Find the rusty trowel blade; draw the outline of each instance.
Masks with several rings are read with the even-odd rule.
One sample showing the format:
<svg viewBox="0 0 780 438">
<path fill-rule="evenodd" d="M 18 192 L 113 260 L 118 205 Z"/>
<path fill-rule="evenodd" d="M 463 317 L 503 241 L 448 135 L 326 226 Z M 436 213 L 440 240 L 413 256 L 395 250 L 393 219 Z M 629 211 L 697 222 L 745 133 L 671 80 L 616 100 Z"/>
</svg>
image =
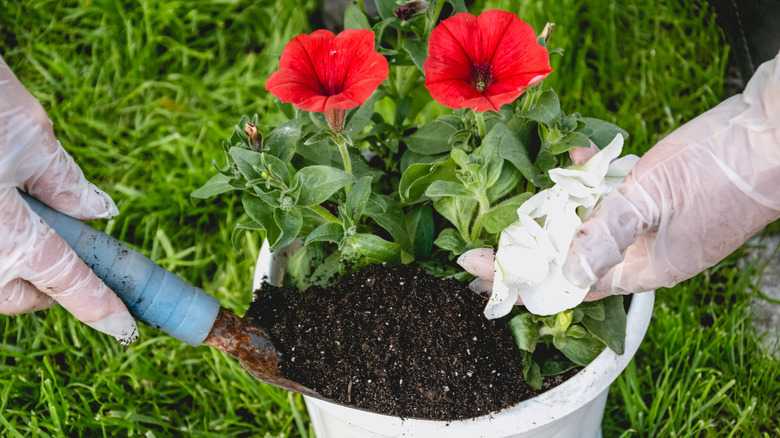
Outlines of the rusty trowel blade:
<svg viewBox="0 0 780 438">
<path fill-rule="evenodd" d="M 282 360 L 265 330 L 248 322 L 229 310 L 221 308 L 211 331 L 203 343 L 220 350 L 232 356 L 256 379 L 268 384 L 308 396 L 328 401 L 332 401 L 313 390 L 298 383 L 285 378 L 280 370 L 279 366 Z"/>
</svg>

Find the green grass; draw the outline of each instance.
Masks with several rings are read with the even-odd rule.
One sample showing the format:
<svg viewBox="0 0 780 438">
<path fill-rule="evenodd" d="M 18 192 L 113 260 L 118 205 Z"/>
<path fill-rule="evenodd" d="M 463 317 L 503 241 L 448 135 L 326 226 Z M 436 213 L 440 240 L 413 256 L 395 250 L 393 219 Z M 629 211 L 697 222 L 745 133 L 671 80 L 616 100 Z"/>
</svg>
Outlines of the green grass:
<svg viewBox="0 0 780 438">
<path fill-rule="evenodd" d="M 230 234 L 240 215 L 236 199 L 229 196 L 192 205 L 188 194 L 211 176 L 211 159 L 222 160 L 220 142 L 243 114 L 258 113 L 266 128 L 281 119 L 262 84 L 275 68 L 282 46 L 297 33 L 309 31 L 318 6 L 316 0 L 212 1 L 16 1 L 0 0 L 0 53 L 47 110 L 61 142 L 83 168 L 86 175 L 114 197 L 122 214 L 110 221 L 93 224 L 144 252 L 159 264 L 218 297 L 224 306 L 243 314 L 250 300 L 253 263 L 259 247 L 256 235 L 248 234 L 238 253 L 230 247 Z M 0 436 L 312 436 L 301 399 L 254 381 L 235 361 L 208 347 L 191 348 L 142 326 L 141 340 L 128 349 L 80 324 L 60 308 L 34 314 L 0 318 Z M 659 291 L 653 323 L 635 361 L 613 387 L 604 422 L 605 436 L 779 436 L 776 407 L 780 404 L 780 364 L 761 349 L 750 326 L 749 298 L 754 295 L 754 276 L 731 260 L 675 288 Z M 550 2 L 479 0 L 476 7 L 497 7 L 516 12 L 539 31 L 546 20 L 557 23 L 551 46 L 565 49 L 563 56 L 553 58 L 554 73 L 546 81 L 559 92 L 565 111 L 611 120 L 631 132 L 630 150 L 640 154 L 669 132 L 722 100 L 728 50 L 711 14 L 696 1 L 646 0 L 603 2 L 565 0 Z"/>
</svg>

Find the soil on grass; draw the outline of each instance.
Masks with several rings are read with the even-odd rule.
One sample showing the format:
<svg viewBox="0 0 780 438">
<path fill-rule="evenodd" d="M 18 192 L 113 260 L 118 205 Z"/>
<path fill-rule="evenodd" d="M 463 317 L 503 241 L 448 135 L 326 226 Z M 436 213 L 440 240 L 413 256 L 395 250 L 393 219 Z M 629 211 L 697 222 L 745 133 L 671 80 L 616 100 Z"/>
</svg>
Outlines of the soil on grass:
<svg viewBox="0 0 780 438">
<path fill-rule="evenodd" d="M 399 417 L 450 420 L 468 418 L 495 412 L 538 394 L 560 383 L 578 371 L 545 379 L 542 391 L 535 391 L 526 384 L 522 376 L 522 358 L 504 321 L 486 319 L 482 313 L 487 299 L 472 292 L 465 283 L 432 277 L 413 265 L 397 266 L 370 265 L 357 273 L 344 278 L 334 287 L 327 289 L 313 287 L 303 292 L 291 287 L 280 288 L 268 285 L 257 291 L 247 314 L 256 324 L 269 330 L 283 361 L 280 368 L 285 376 L 343 404 Z"/>
</svg>

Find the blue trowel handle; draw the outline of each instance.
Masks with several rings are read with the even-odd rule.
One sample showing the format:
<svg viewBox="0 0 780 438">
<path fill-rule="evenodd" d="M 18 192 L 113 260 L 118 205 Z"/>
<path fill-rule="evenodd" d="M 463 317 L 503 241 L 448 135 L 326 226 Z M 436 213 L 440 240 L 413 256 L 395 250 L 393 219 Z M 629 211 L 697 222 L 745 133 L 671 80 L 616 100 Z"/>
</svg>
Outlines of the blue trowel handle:
<svg viewBox="0 0 780 438">
<path fill-rule="evenodd" d="M 124 302 L 132 315 L 149 326 L 156 328 L 192 346 L 198 346 L 203 342 L 213 326 L 220 307 L 219 301 L 202 290 L 191 285 L 172 273 L 158 266 L 154 262 L 110 236 L 78 220 L 56 211 L 22 192 L 23 197 L 34 211 L 70 245 L 77 254 Z"/>
</svg>

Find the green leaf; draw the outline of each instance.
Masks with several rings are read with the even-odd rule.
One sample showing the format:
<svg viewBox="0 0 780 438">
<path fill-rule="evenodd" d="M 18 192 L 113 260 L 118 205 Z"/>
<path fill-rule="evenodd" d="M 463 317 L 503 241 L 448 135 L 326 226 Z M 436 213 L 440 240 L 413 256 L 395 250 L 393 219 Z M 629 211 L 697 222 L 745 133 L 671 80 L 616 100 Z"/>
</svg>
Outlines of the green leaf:
<svg viewBox="0 0 780 438">
<path fill-rule="evenodd" d="M 339 224 L 329 222 L 319 226 L 315 229 L 307 236 L 305 241 L 306 245 L 316 242 L 325 242 L 340 243 L 344 236 L 344 228 Z"/>
<path fill-rule="evenodd" d="M 293 186 L 296 190 L 300 190 L 297 201 L 298 206 L 306 207 L 320 204 L 328 199 L 338 190 L 354 181 L 354 177 L 350 174 L 342 170 L 328 166 L 316 165 L 304 167 L 296 173 L 293 180 Z"/>
<path fill-rule="evenodd" d="M 459 149 L 454 149 L 450 151 L 450 155 L 453 160 L 459 167 L 463 169 L 467 169 L 471 163 L 469 159 L 469 155 L 463 150 Z"/>
<path fill-rule="evenodd" d="M 300 208 L 293 208 L 289 210 L 275 209 L 273 214 L 275 222 L 280 231 L 280 234 L 275 241 L 269 241 L 270 249 L 272 251 L 282 248 L 290 244 L 298 235 L 302 227 L 302 214 Z"/>
<path fill-rule="evenodd" d="M 237 223 L 231 233 L 231 242 L 232 246 L 235 251 L 240 251 L 239 239 L 245 235 L 244 231 L 257 231 L 266 230 L 261 225 L 252 220 L 249 221 L 244 223 Z"/>
<path fill-rule="evenodd" d="M 351 3 L 347 7 L 345 11 L 344 20 L 344 29 L 369 29 L 371 28 L 367 17 L 366 16 L 355 3 Z"/>
<path fill-rule="evenodd" d="M 483 225 L 488 232 L 492 234 L 500 233 L 504 229 L 518 219 L 517 209 L 534 194 L 526 192 L 509 199 L 489 209 L 483 216 Z"/>
<path fill-rule="evenodd" d="M 371 194 L 371 189 L 372 177 L 366 176 L 357 181 L 352 187 L 346 198 L 346 206 L 348 214 L 355 220 L 358 220 L 362 215 Z"/>
<path fill-rule="evenodd" d="M 220 173 L 217 173 L 210 178 L 205 184 L 191 193 L 191 197 L 199 199 L 205 199 L 233 190 L 245 188 L 243 184 L 239 183 L 235 178 L 224 175 Z"/>
<path fill-rule="evenodd" d="M 332 283 L 336 278 L 340 268 L 340 263 L 341 253 L 337 251 L 330 254 L 324 261 L 315 268 L 310 280 L 312 285 L 317 286 L 324 287 Z"/>
<path fill-rule="evenodd" d="M 413 208 L 406 214 L 406 227 L 409 235 L 413 242 L 414 250 L 414 254 L 421 257 L 428 257 L 432 249 L 435 234 L 435 230 L 433 216 L 433 210 L 430 204 L 423 204 Z"/>
<path fill-rule="evenodd" d="M 460 255 L 469 249 L 468 245 L 459 232 L 453 228 L 446 228 L 440 232 L 439 236 L 435 239 L 434 244 L 440 248 L 449 251 L 455 255 Z"/>
<path fill-rule="evenodd" d="M 568 358 L 578 365 L 583 366 L 587 365 L 603 351 L 605 344 L 601 341 L 589 333 L 581 338 L 567 337 L 563 348 L 558 349 Z"/>
<path fill-rule="evenodd" d="M 412 134 L 404 139 L 409 150 L 422 154 L 433 155 L 449 152 L 452 149 L 448 139 L 459 130 L 447 119 L 453 116 L 442 116 L 424 125 Z"/>
<path fill-rule="evenodd" d="M 406 252 L 410 254 L 414 254 L 414 247 L 406 229 L 404 217 L 403 213 L 398 203 L 388 196 L 379 195 L 375 193 L 371 193 L 370 200 L 366 207 L 366 215 L 370 217 L 389 233 L 395 242 Z"/>
<path fill-rule="evenodd" d="M 601 320 L 596 319 L 588 313 L 584 316 L 582 322 L 592 335 L 604 342 L 611 350 L 618 354 L 623 354 L 625 349 L 626 326 L 627 322 L 625 310 L 623 306 L 623 295 L 613 295 L 599 301 L 603 303 L 604 309 L 604 318 Z"/>
<path fill-rule="evenodd" d="M 488 201 L 492 203 L 508 194 L 513 190 L 517 188 L 521 180 L 521 174 L 514 166 L 508 165 L 502 165 L 500 173 L 496 181 L 487 188 Z M 496 157 L 497 160 L 504 161 L 501 157 Z"/>
<path fill-rule="evenodd" d="M 304 143 L 307 146 L 322 142 L 330 142 L 334 135 L 329 132 L 318 132 L 308 137 Z"/>
<path fill-rule="evenodd" d="M 349 138 L 355 140 L 359 139 L 367 125 L 371 122 L 371 118 L 374 111 L 375 103 L 384 97 L 384 93 L 378 90 L 373 93 L 363 104 L 347 113 L 345 121 L 345 126 L 344 130 Z"/>
<path fill-rule="evenodd" d="M 604 300 L 599 300 L 593 301 L 584 302 L 578 305 L 574 310 L 576 311 L 578 310 L 583 312 L 583 319 L 585 315 L 586 316 L 597 321 L 602 321 L 605 319 L 605 315 Z M 580 317 L 580 322 L 582 319 Z"/>
<path fill-rule="evenodd" d="M 324 132 L 328 133 L 332 132 L 324 113 L 316 112 L 308 112 L 309 119 L 317 129 L 312 130 L 312 132 Z"/>
<path fill-rule="evenodd" d="M 447 158 L 440 155 L 428 155 L 416 153 L 407 149 L 401 157 L 400 164 L 400 169 L 403 174 L 409 167 L 415 164 L 427 164 L 432 165 L 442 161 Z"/>
<path fill-rule="evenodd" d="M 424 68 L 424 63 L 428 55 L 427 50 L 427 46 L 424 42 L 417 40 L 413 40 L 409 39 L 404 42 L 404 48 L 410 56 L 414 63 L 423 74 L 424 77 L 425 73 Z"/>
<path fill-rule="evenodd" d="M 302 246 L 291 256 L 287 262 L 286 270 L 286 274 L 290 276 L 297 289 L 304 290 L 310 286 L 310 282 L 312 266 L 311 258 L 309 254 L 307 246 Z"/>
<path fill-rule="evenodd" d="M 377 41 L 377 45 L 382 41 L 384 33 L 388 26 L 391 26 L 399 21 L 394 15 L 389 17 L 382 17 L 382 21 L 379 22 L 373 26 L 371 30 L 375 33 L 375 40 Z"/>
<path fill-rule="evenodd" d="M 446 0 L 453 5 L 453 14 L 456 13 L 462 13 L 460 12 L 467 13 L 468 9 L 466 5 L 464 0 Z"/>
<path fill-rule="evenodd" d="M 561 374 L 566 372 L 572 369 L 577 366 L 576 364 L 571 361 L 563 361 L 548 359 L 542 363 L 540 372 L 542 376 L 552 376 Z"/>
<path fill-rule="evenodd" d="M 573 312 L 569 310 L 565 310 L 556 314 L 555 323 L 555 328 L 557 332 L 563 333 L 571 325 L 573 318 Z"/>
<path fill-rule="evenodd" d="M 542 92 L 534 106 L 530 110 L 520 115 L 529 119 L 548 125 L 552 125 L 561 115 L 560 103 L 557 94 L 551 89 L 547 89 Z"/>
<path fill-rule="evenodd" d="M 523 361 L 523 375 L 525 380 L 528 385 L 537 390 L 542 389 L 542 377 L 539 366 L 532 358 L 531 353 L 521 350 Z"/>
<path fill-rule="evenodd" d="M 411 108 L 413 100 L 408 96 L 406 96 L 396 103 L 395 118 L 394 120 L 396 124 L 401 124 L 406 118 Z"/>
<path fill-rule="evenodd" d="M 510 135 L 514 138 L 514 133 L 512 133 L 506 125 L 499 120 L 495 123 L 482 140 L 481 145 L 472 153 L 477 156 L 486 159 L 491 158 L 499 153 L 501 144 L 505 136 Z"/>
<path fill-rule="evenodd" d="M 484 181 L 484 186 L 486 190 L 490 190 L 498 181 L 502 174 L 505 160 L 496 154 L 491 159 L 486 161 L 486 164 L 483 165 L 480 170 L 481 180 Z M 502 182 L 503 185 L 506 182 Z"/>
<path fill-rule="evenodd" d="M 425 192 L 425 195 L 434 199 L 447 196 L 462 197 L 473 197 L 473 193 L 465 187 L 460 182 L 444 181 L 433 181 L 428 187 Z"/>
<path fill-rule="evenodd" d="M 303 122 L 299 117 L 277 126 L 264 138 L 264 146 L 268 149 L 268 153 L 278 158 L 285 163 L 289 162 L 296 151 L 303 134 L 301 127 Z"/>
<path fill-rule="evenodd" d="M 257 169 L 263 168 L 262 159 L 262 154 L 248 149 L 237 147 L 232 147 L 229 151 L 231 157 L 236 164 L 241 174 L 249 181 L 261 178 L 261 175 Z"/>
<path fill-rule="evenodd" d="M 287 119 L 295 119 L 295 110 L 293 104 L 288 102 L 283 102 L 278 98 L 274 100 L 278 109 L 284 114 Z M 253 123 L 256 125 L 258 123 Z"/>
<path fill-rule="evenodd" d="M 440 180 L 449 181 L 458 181 L 455 173 L 456 165 L 454 161 L 448 156 L 440 159 L 436 162 L 432 164 L 422 163 L 413 164 L 406 169 L 401 178 L 399 185 L 399 194 L 402 201 L 406 203 L 414 203 L 428 198 L 421 199 L 426 189 L 432 182 Z"/>
<path fill-rule="evenodd" d="M 232 147 L 244 147 L 248 148 L 250 146 L 249 139 L 248 135 L 244 131 L 245 124 L 251 121 L 247 115 L 243 115 L 238 124 L 234 125 L 234 129 L 228 141 L 228 145 Z"/>
<path fill-rule="evenodd" d="M 439 213 L 459 230 L 464 236 L 469 234 L 469 228 L 476 209 L 478 205 L 478 201 L 474 198 L 454 197 L 444 197 L 434 202 L 434 207 Z"/>
<path fill-rule="evenodd" d="M 543 172 L 546 172 L 551 169 L 556 167 L 558 163 L 557 160 L 552 152 L 545 148 L 540 150 L 535 164 L 537 168 Z"/>
<path fill-rule="evenodd" d="M 377 8 L 380 17 L 384 20 L 390 18 L 394 18 L 395 20 L 399 20 L 394 16 L 394 12 L 399 6 L 396 0 L 375 0 L 374 2 Z"/>
<path fill-rule="evenodd" d="M 420 267 L 425 272 L 432 276 L 439 278 L 451 278 L 463 282 L 467 282 L 473 278 L 473 276 L 458 266 L 454 266 L 441 263 L 440 261 L 430 260 L 421 260 L 416 262 Z"/>
<path fill-rule="evenodd" d="M 584 337 L 587 333 L 585 328 L 579 325 L 571 325 L 566 331 L 566 333 L 565 333 L 567 337 L 580 338 Z"/>
<path fill-rule="evenodd" d="M 262 187 L 258 185 L 254 185 L 252 188 L 254 189 L 254 194 L 261 199 L 272 208 L 280 208 L 280 199 L 282 195 L 281 191 L 277 189 L 273 189 L 265 192 Z"/>
<path fill-rule="evenodd" d="M 586 136 L 579 132 L 573 132 L 568 134 L 558 142 L 550 145 L 550 152 L 555 155 L 563 153 L 575 148 L 586 148 L 590 147 L 590 142 Z"/>
<path fill-rule="evenodd" d="M 613 124 L 602 120 L 585 117 L 581 119 L 586 123 L 586 128 L 590 131 L 587 135 L 600 149 L 605 147 L 615 138 L 617 134 L 621 134 L 626 141 L 629 137 L 628 132 Z"/>
<path fill-rule="evenodd" d="M 282 180 L 286 186 L 290 184 L 290 170 L 284 162 L 275 156 L 270 154 L 261 154 L 261 168 L 277 178 Z"/>
<path fill-rule="evenodd" d="M 532 353 L 536 350 L 536 346 L 540 339 L 538 323 L 534 322 L 530 313 L 522 313 L 512 318 L 509 322 L 509 328 L 517 344 L 520 349 Z"/>
<path fill-rule="evenodd" d="M 553 345 L 559 350 L 564 350 L 566 346 L 567 342 L 567 339 L 564 333 L 556 333 L 554 334 L 553 335 Z"/>
<path fill-rule="evenodd" d="M 340 159 L 339 154 L 333 146 L 332 142 L 330 140 L 308 145 L 300 142 L 296 151 L 301 157 L 303 157 L 307 164 L 317 164 L 317 165 L 333 163 L 341 160 Z"/>
<path fill-rule="evenodd" d="M 348 260 L 358 256 L 367 262 L 376 264 L 385 262 L 393 264 L 400 262 L 400 246 L 373 234 L 358 233 L 348 239 L 344 249 L 344 255 Z"/>
<path fill-rule="evenodd" d="M 579 121 L 581 117 L 578 112 L 570 115 L 564 116 L 560 119 L 559 125 L 559 129 L 564 133 L 570 133 L 580 128 L 584 128 L 586 123 L 582 122 L 580 123 Z"/>
<path fill-rule="evenodd" d="M 515 133 L 510 130 L 505 124 L 497 123 L 486 137 L 486 139 L 492 135 L 491 141 L 497 142 L 500 156 L 513 164 L 522 174 L 527 180 L 531 181 L 539 172 L 536 167 L 532 164 L 526 149 Z"/>
<path fill-rule="evenodd" d="M 479 175 L 478 180 L 482 182 L 485 188 L 489 188 L 493 186 L 500 176 L 503 168 L 504 160 L 499 153 L 501 143 L 505 134 L 508 132 L 514 137 L 505 125 L 497 123 L 486 136 L 481 145 L 474 150 L 470 155 L 469 162 L 474 163 L 478 163 L 478 171 L 474 173 Z M 496 129 L 500 125 L 504 126 Z M 491 135 L 494 131 L 496 134 Z M 455 149 L 453 152 L 457 153 Z"/>
<path fill-rule="evenodd" d="M 270 245 L 278 241 L 282 231 L 276 224 L 273 213 L 275 209 L 263 200 L 256 196 L 251 195 L 246 191 L 242 197 L 242 204 L 247 214 L 259 226 L 266 231 L 266 238 Z"/>
</svg>

